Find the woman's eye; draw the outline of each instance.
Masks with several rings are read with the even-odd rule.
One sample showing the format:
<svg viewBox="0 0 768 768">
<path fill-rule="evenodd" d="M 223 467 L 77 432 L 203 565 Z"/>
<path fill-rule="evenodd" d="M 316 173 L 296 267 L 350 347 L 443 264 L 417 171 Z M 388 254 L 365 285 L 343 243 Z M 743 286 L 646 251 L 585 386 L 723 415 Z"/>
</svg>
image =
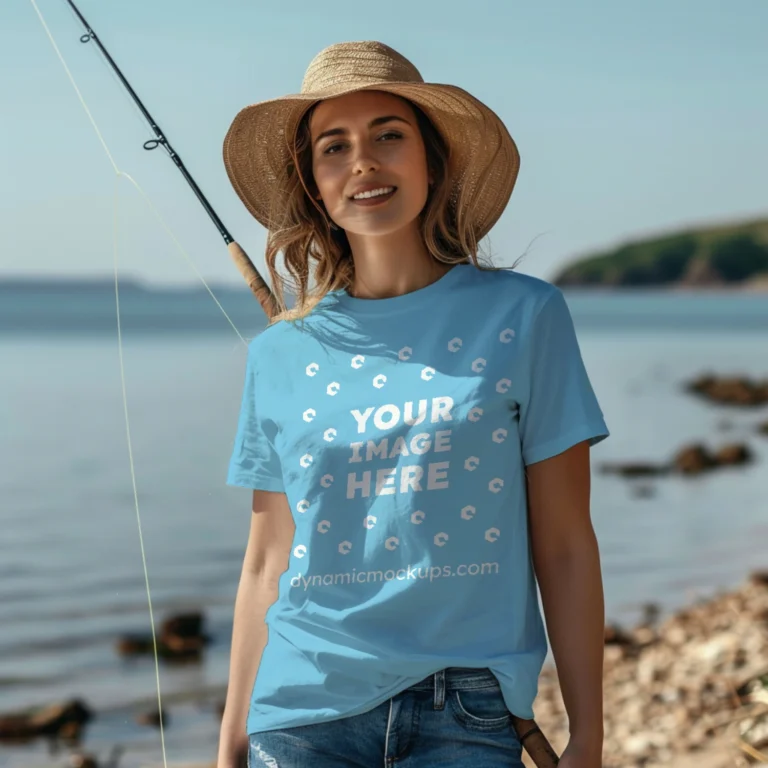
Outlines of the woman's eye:
<svg viewBox="0 0 768 768">
<path fill-rule="evenodd" d="M 323 150 L 323 155 L 331 155 L 336 154 L 345 147 L 344 143 L 337 142 L 329 145 Z M 402 134 L 396 131 L 387 131 L 378 137 L 379 141 L 383 140 L 388 141 L 393 139 L 397 140 L 403 138 Z"/>
</svg>

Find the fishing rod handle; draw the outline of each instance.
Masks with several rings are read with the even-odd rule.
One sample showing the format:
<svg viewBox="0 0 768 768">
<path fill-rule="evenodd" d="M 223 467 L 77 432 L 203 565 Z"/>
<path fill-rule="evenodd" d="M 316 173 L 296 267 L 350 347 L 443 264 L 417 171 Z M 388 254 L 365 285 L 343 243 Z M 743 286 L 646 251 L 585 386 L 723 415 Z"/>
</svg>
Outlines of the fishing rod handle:
<svg viewBox="0 0 768 768">
<path fill-rule="evenodd" d="M 278 309 L 276 297 L 255 267 L 246 252 L 240 247 L 238 243 L 233 241 L 226 246 L 235 264 L 270 321 L 277 313 Z"/>
<path fill-rule="evenodd" d="M 559 762 L 559 758 L 549 742 L 534 720 L 527 720 L 513 716 L 513 725 L 518 736 L 537 768 L 555 768 Z"/>
</svg>

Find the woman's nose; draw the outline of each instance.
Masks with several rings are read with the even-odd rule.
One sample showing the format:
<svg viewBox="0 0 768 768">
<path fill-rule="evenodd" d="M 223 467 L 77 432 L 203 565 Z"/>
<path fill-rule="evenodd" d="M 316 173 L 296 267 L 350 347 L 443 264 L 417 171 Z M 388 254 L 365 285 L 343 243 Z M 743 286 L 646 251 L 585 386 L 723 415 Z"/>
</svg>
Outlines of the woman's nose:
<svg viewBox="0 0 768 768">
<path fill-rule="evenodd" d="M 357 149 L 353 159 L 353 173 L 360 174 L 373 172 L 379 169 L 380 164 L 368 147 L 362 146 Z"/>
</svg>

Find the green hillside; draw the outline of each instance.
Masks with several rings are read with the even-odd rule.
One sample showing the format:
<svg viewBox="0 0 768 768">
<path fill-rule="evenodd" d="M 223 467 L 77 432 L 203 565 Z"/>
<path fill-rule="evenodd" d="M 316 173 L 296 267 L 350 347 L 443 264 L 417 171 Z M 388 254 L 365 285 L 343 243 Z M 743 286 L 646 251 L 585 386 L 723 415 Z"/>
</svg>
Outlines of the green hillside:
<svg viewBox="0 0 768 768">
<path fill-rule="evenodd" d="M 632 287 L 670 285 L 693 286 L 732 286 L 753 284 L 768 285 L 768 218 L 725 226 L 703 227 L 628 243 L 610 251 L 583 258 L 566 267 L 553 281 L 560 286 L 591 286 Z"/>
</svg>

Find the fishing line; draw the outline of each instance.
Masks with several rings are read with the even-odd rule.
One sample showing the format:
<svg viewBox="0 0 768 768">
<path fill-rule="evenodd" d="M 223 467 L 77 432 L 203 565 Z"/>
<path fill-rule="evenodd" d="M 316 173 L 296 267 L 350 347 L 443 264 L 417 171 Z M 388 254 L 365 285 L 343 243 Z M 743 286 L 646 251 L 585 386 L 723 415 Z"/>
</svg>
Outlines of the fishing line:
<svg viewBox="0 0 768 768">
<path fill-rule="evenodd" d="M 115 173 L 113 217 L 113 263 L 118 353 L 122 399 L 131 481 L 138 532 L 152 637 L 158 712 L 163 713 L 157 640 L 150 584 L 141 518 L 130 424 L 126 382 L 119 285 L 119 182 L 121 177 L 127 179 L 142 196 L 179 251 L 189 264 L 243 344 L 248 344 L 218 300 L 177 237 L 147 193 L 131 176 L 120 169 L 55 40 L 35 0 L 30 1 L 55 52 L 65 71 Z M 162 715 L 159 719 L 160 738 L 163 766 L 168 768 Z"/>
<path fill-rule="evenodd" d="M 145 581 L 153 647 L 161 747 L 163 766 L 167 768 L 167 763 L 164 734 L 164 714 L 162 703 L 156 633 L 148 571 L 141 520 L 130 427 L 125 374 L 119 294 L 118 235 L 119 175 L 116 175 L 114 185 L 113 234 L 113 260 L 119 364 L 125 428 L 135 512 L 138 526 L 139 540 Z"/>
</svg>

